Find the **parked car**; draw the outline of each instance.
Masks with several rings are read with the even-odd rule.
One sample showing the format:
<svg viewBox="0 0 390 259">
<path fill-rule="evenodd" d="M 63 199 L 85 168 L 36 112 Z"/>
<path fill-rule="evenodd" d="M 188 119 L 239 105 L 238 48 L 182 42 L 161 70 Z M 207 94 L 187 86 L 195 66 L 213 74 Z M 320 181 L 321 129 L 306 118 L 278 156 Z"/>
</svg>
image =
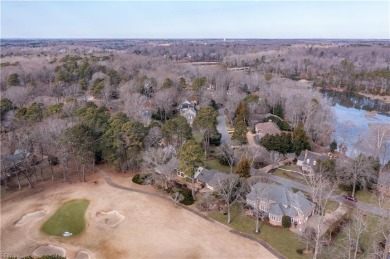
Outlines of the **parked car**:
<svg viewBox="0 0 390 259">
<path fill-rule="evenodd" d="M 355 197 L 348 195 L 343 195 L 344 198 L 349 201 L 357 202 L 357 199 Z"/>
</svg>

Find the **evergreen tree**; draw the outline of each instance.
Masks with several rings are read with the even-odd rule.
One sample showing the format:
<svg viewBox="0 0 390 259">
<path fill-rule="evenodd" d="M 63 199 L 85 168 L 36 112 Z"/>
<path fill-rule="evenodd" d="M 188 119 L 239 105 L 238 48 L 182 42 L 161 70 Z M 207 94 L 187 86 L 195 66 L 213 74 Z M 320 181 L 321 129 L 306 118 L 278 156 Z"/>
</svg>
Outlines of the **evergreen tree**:
<svg viewBox="0 0 390 259">
<path fill-rule="evenodd" d="M 302 123 L 299 123 L 297 128 L 294 130 L 293 135 L 292 143 L 293 143 L 294 151 L 298 156 L 302 150 L 311 150 L 311 146 L 309 140 L 309 139 L 307 136 Z"/>
<path fill-rule="evenodd" d="M 16 86 L 20 85 L 20 81 L 19 76 L 17 73 L 13 73 L 9 75 L 7 79 L 7 84 L 10 86 Z"/>
<path fill-rule="evenodd" d="M 189 140 L 180 147 L 178 154 L 179 166 L 179 170 L 184 173 L 187 177 L 191 178 L 192 184 L 192 194 L 194 201 L 195 199 L 195 184 L 194 175 L 196 171 L 197 167 L 198 167 L 203 164 L 202 163 L 203 155 L 203 151 L 201 147 L 193 140 Z"/>
<path fill-rule="evenodd" d="M 247 127 L 244 121 L 243 120 L 239 120 L 236 124 L 235 127 L 234 132 L 231 139 L 236 140 L 241 144 L 247 143 L 247 139 L 246 135 L 247 131 Z"/>
<path fill-rule="evenodd" d="M 243 158 L 238 164 L 235 170 L 235 173 L 239 175 L 241 177 L 245 178 L 249 178 L 251 176 L 250 173 L 250 163 L 248 159 L 244 158 Z"/>
<path fill-rule="evenodd" d="M 235 120 L 236 123 L 242 120 L 245 124 L 246 126 L 248 125 L 249 115 L 249 111 L 245 102 L 241 101 L 237 107 L 236 111 L 234 116 Z"/>
<path fill-rule="evenodd" d="M 330 144 L 330 151 L 333 152 L 337 149 L 338 144 L 337 144 L 336 140 L 333 140 Z"/>
</svg>

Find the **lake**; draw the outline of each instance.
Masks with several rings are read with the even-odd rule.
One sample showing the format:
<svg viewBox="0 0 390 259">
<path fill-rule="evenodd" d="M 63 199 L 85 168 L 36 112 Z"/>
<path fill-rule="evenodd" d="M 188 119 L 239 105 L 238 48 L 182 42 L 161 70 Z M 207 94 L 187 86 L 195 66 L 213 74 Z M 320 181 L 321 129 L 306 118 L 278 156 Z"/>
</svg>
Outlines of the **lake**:
<svg viewBox="0 0 390 259">
<path fill-rule="evenodd" d="M 376 100 L 375 101 L 365 97 L 352 93 L 346 93 L 322 90 L 323 95 L 332 101 L 333 105 L 332 107 L 336 118 L 337 123 L 334 136 L 338 144 L 344 144 L 346 148 L 346 155 L 353 157 L 361 153 L 372 154 L 370 144 L 373 142 L 368 140 L 372 131 L 372 126 L 376 126 L 381 127 L 385 125 L 390 126 L 390 105 Z M 386 162 L 390 159 L 390 152 L 387 152 Z"/>
</svg>

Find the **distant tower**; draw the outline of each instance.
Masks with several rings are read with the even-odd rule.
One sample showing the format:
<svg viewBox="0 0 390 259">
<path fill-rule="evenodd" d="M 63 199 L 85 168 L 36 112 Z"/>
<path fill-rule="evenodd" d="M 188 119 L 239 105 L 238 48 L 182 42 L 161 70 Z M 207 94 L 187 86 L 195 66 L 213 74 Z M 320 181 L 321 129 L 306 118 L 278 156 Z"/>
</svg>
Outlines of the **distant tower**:
<svg viewBox="0 0 390 259">
<path fill-rule="evenodd" d="M 223 40 L 225 43 L 226 39 L 226 38 L 224 38 Z"/>
</svg>

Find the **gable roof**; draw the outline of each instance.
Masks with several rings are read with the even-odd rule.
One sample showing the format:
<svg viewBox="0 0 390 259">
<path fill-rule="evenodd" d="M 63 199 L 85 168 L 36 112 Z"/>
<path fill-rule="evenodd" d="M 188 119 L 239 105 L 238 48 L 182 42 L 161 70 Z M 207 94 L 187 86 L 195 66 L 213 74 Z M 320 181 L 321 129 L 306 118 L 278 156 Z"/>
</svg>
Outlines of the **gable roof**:
<svg viewBox="0 0 390 259">
<path fill-rule="evenodd" d="M 251 187 L 251 192 L 247 195 L 247 199 L 251 200 L 255 200 L 257 195 L 271 203 L 270 209 L 270 213 L 277 215 L 282 215 L 295 216 L 298 214 L 310 215 L 315 206 L 315 205 L 306 198 L 303 193 L 300 192 L 294 193 L 290 187 L 275 184 L 275 183 L 270 184 L 259 182 Z"/>
<path fill-rule="evenodd" d="M 322 154 L 306 150 L 305 151 L 301 151 L 301 152 L 297 159 L 298 161 L 302 161 L 304 165 L 313 166 L 314 166 L 316 161 L 319 160 L 324 160 L 329 158 L 326 154 Z"/>
<path fill-rule="evenodd" d="M 220 181 L 228 177 L 229 175 L 225 173 L 223 173 L 213 169 L 214 170 L 204 169 L 203 167 L 199 167 L 196 173 L 195 174 L 194 178 L 200 181 L 205 183 L 214 188 L 216 188 L 218 183 L 218 181 Z"/>
<path fill-rule="evenodd" d="M 270 134 L 270 135 L 281 134 L 282 132 L 279 128 L 274 122 L 270 121 L 268 122 L 258 123 L 255 125 L 255 129 L 256 133 L 259 133 L 263 135 Z"/>
<path fill-rule="evenodd" d="M 179 109 L 183 109 L 194 108 L 193 102 L 192 104 L 190 101 L 186 100 L 180 104 Z"/>
</svg>

